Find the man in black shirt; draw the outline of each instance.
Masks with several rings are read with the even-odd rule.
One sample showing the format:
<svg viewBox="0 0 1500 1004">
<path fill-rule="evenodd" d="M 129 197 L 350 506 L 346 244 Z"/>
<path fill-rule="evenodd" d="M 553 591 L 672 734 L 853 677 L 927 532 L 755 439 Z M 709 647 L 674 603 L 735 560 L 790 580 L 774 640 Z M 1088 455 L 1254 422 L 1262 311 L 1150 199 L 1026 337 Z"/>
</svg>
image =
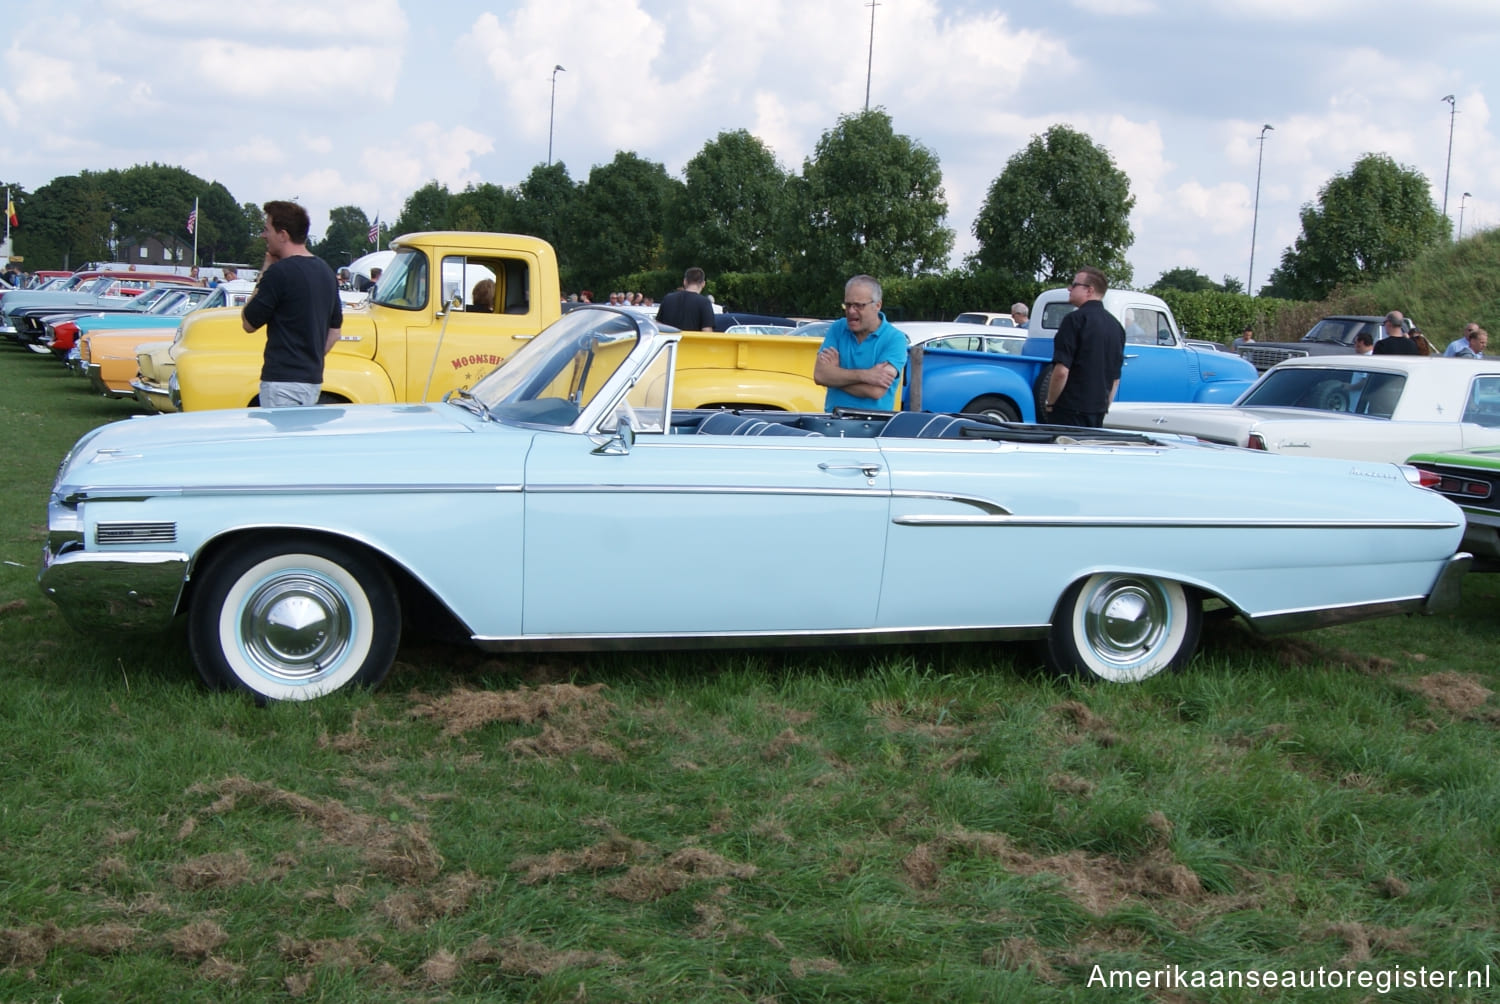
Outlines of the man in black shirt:
<svg viewBox="0 0 1500 1004">
<path fill-rule="evenodd" d="M 1407 323 L 1401 311 L 1393 310 L 1387 314 L 1383 322 L 1386 337 L 1374 344 L 1373 354 L 1412 355 L 1421 355 L 1420 350 L 1416 344 L 1408 335 L 1406 328 Z"/>
<path fill-rule="evenodd" d="M 293 202 L 274 201 L 264 204 L 265 220 L 263 234 L 268 249 L 255 292 L 242 309 L 242 327 L 249 333 L 267 327 L 259 400 L 262 407 L 313 405 L 318 402 L 323 378 L 324 357 L 340 339 L 343 312 L 337 282 L 331 267 L 308 251 L 306 242 L 311 222 L 305 210 Z"/>
<path fill-rule="evenodd" d="M 686 270 L 683 279 L 683 288 L 668 294 L 663 298 L 656 315 L 657 323 L 687 331 L 714 331 L 714 314 L 712 302 L 701 292 L 706 282 L 706 276 L 701 268 L 693 267 Z"/>
<path fill-rule="evenodd" d="M 1087 267 L 1078 271 L 1069 287 L 1069 302 L 1077 308 L 1062 319 L 1054 339 L 1053 367 L 1046 391 L 1047 415 L 1038 418 L 1050 424 L 1095 428 L 1102 427 L 1104 417 L 1117 391 L 1124 360 L 1125 332 L 1119 321 L 1104 308 L 1102 300 L 1108 288 L 1104 274 L 1097 269 Z"/>
</svg>

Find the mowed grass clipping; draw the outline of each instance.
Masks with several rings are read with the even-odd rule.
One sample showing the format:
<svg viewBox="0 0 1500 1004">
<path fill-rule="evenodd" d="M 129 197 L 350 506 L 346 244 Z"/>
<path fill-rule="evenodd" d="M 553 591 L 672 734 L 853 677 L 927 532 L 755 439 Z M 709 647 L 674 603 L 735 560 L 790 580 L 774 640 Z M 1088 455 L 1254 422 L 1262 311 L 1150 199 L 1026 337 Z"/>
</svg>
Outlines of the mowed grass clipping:
<svg viewBox="0 0 1500 1004">
<path fill-rule="evenodd" d="M 50 480 L 65 450 L 89 427 L 135 413 L 134 405 L 97 399 L 53 362 L 0 348 L 5 504 L 0 539 L 0 1001 L 891 1001 L 1488 1000 L 1494 990 L 1407 988 L 1383 995 L 1348 984 L 1364 973 L 1495 969 L 1499 820 L 1496 577 L 1468 576 L 1461 610 L 1261 640 L 1233 620 L 1212 619 L 1190 671 L 1134 686 L 1075 686 L 1047 679 L 1029 647 L 961 645 L 770 654 L 744 652 L 495 658 L 465 649 L 409 642 L 383 690 L 265 708 L 199 687 L 180 631 L 149 640 L 76 637 L 34 586 Z M 1302 972 L 1324 984 L 1304 989 L 1103 989 L 1100 971 Z"/>
</svg>

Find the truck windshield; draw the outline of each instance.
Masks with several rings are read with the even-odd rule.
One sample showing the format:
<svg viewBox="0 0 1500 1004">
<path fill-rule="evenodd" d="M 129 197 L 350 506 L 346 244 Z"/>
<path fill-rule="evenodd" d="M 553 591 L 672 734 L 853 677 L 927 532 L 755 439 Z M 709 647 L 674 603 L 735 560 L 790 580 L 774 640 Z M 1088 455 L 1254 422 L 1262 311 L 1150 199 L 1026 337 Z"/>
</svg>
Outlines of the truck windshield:
<svg viewBox="0 0 1500 1004">
<path fill-rule="evenodd" d="M 418 250 L 406 248 L 398 251 L 395 257 L 384 270 L 371 296 L 371 302 L 398 309 L 413 310 L 423 309 L 427 306 L 428 286 L 428 262 L 425 254 Z"/>
</svg>

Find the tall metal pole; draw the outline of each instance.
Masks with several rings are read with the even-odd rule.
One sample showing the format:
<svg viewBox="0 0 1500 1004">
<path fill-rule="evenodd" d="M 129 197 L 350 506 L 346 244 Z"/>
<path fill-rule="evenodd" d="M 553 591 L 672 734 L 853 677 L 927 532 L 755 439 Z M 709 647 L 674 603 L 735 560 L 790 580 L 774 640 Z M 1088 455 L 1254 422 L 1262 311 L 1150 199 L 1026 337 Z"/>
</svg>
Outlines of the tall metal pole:
<svg viewBox="0 0 1500 1004">
<path fill-rule="evenodd" d="M 869 38 L 869 52 L 867 60 L 867 85 L 865 98 L 864 111 L 869 112 L 870 86 L 873 62 L 873 38 L 875 15 L 875 9 L 880 4 L 872 1 L 866 4 L 871 10 Z"/>
<path fill-rule="evenodd" d="M 555 99 L 556 77 L 558 72 L 566 72 L 564 67 L 555 64 L 551 77 L 551 100 L 549 106 L 549 135 L 547 161 L 549 168 L 552 159 L 553 141 L 553 127 L 555 119 Z"/>
<path fill-rule="evenodd" d="M 1451 164 L 1454 123 L 1456 115 L 1456 103 L 1455 96 L 1451 94 L 1440 99 L 1450 104 L 1450 131 L 1448 144 L 1447 165 L 1445 172 L 1445 178 L 1442 214 L 1447 221 L 1447 208 L 1449 189 L 1449 180 L 1451 173 Z"/>
<path fill-rule="evenodd" d="M 1274 131 L 1274 127 L 1269 124 L 1264 124 L 1260 133 L 1259 140 L 1260 147 L 1257 162 L 1257 174 L 1252 222 L 1252 240 L 1251 244 L 1249 268 L 1247 276 L 1246 293 L 1251 296 L 1255 295 L 1253 284 L 1253 270 L 1258 222 L 1258 204 L 1265 137 L 1267 131 Z"/>
<path fill-rule="evenodd" d="M 1461 195 L 1460 210 L 1460 215 L 1458 227 L 1458 241 L 1462 238 L 1464 211 L 1467 199 L 1471 197 L 1471 193 L 1465 192 Z"/>
</svg>

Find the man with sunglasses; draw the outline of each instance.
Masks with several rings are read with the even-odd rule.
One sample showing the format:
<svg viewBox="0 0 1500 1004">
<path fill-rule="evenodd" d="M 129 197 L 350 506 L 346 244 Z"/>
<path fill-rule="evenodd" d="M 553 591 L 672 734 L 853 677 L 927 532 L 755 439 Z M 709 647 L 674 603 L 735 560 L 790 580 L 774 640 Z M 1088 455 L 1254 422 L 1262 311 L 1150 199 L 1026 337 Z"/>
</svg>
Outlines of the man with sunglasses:
<svg viewBox="0 0 1500 1004">
<path fill-rule="evenodd" d="M 1077 308 L 1061 319 L 1053 344 L 1053 363 L 1046 389 L 1046 414 L 1038 419 L 1049 424 L 1099 429 L 1117 391 L 1124 361 L 1125 331 L 1118 320 L 1103 307 L 1103 298 L 1108 289 L 1106 276 L 1096 268 L 1086 267 L 1077 272 L 1069 289 L 1069 302 Z"/>
<path fill-rule="evenodd" d="M 870 275 L 858 275 L 846 282 L 843 305 L 844 316 L 831 325 L 816 358 L 813 376 L 815 383 L 826 387 L 825 410 L 832 411 L 837 407 L 892 411 L 897 409 L 901 373 L 907 361 L 908 341 L 906 335 L 887 321 L 880 309 L 883 305 L 881 285 Z"/>
</svg>

